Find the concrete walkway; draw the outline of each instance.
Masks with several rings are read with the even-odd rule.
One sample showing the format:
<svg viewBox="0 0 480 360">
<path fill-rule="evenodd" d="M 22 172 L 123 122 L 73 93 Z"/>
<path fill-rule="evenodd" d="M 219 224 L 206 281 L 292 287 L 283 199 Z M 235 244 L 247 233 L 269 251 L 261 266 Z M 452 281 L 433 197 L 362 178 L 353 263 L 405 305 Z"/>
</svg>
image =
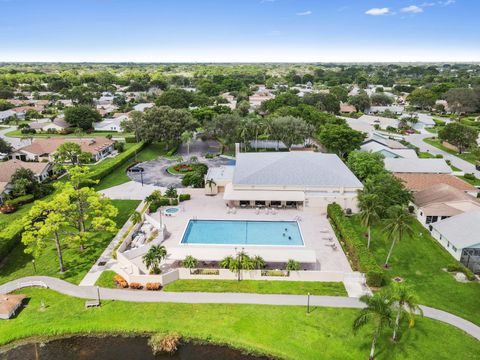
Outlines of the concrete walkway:
<svg viewBox="0 0 480 360">
<path fill-rule="evenodd" d="M 209 304 L 247 304 L 293 306 L 307 306 L 307 295 L 282 295 L 235 293 L 219 293 L 165 292 L 161 291 L 157 292 L 100 288 L 92 286 L 78 286 L 59 279 L 45 276 L 33 276 L 19 279 L 0 286 L 0 293 L 8 293 L 28 286 L 43 286 L 63 294 L 84 299 L 96 299 L 99 294 L 101 300 L 115 300 L 135 302 L 163 302 Z M 451 325 L 480 340 L 480 327 L 464 319 L 444 311 L 421 305 L 425 317 L 437 320 Z M 324 296 L 310 296 L 310 303 L 312 306 L 362 309 L 365 305 L 356 298 Z"/>
<path fill-rule="evenodd" d="M 436 136 L 430 133 L 428 134 L 413 134 L 405 137 L 406 141 L 407 141 L 416 146 L 423 152 L 428 152 L 434 155 L 440 154 L 443 155 L 444 159 L 451 161 L 451 164 L 460 169 L 466 173 L 474 173 L 477 178 L 480 178 L 480 171 L 476 170 L 474 165 L 454 155 L 450 154 L 431 145 L 423 141 L 426 138 L 430 138 Z"/>
<path fill-rule="evenodd" d="M 144 200 L 148 196 L 155 190 L 160 190 L 163 194 L 166 189 L 165 187 L 161 187 L 153 185 L 146 184 L 142 185 L 141 183 L 134 181 L 130 181 L 125 183 L 99 191 L 98 192 L 106 196 L 111 199 L 118 200 Z"/>
</svg>

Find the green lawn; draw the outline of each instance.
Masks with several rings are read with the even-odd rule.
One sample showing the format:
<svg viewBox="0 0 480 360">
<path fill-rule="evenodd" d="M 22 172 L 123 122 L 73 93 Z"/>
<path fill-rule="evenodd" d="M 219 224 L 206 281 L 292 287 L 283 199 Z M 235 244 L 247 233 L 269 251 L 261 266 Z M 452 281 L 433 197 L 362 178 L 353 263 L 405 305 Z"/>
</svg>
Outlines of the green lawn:
<svg viewBox="0 0 480 360">
<path fill-rule="evenodd" d="M 37 258 L 35 262 L 36 266 L 36 274 L 32 263 L 32 257 L 24 253 L 24 247 L 21 243 L 15 247 L 11 253 L 9 254 L 0 268 L 0 283 L 4 283 L 21 277 L 35 275 L 45 275 L 57 277 L 78 284 L 85 274 L 99 257 L 114 235 L 104 232 L 100 232 L 94 239 L 94 243 L 86 248 L 83 252 L 79 250 L 78 245 L 63 243 L 63 253 L 66 272 L 61 275 L 58 271 L 58 262 L 55 248 L 53 242 L 46 248 L 42 255 Z M 116 219 L 117 227 L 121 227 L 141 201 L 133 200 L 112 200 L 112 203 L 118 208 L 119 213 Z"/>
<path fill-rule="evenodd" d="M 352 330 L 352 323 L 358 309 L 315 308 L 307 316 L 305 307 L 283 306 L 208 304 L 142 303 L 115 301 L 102 301 L 101 308 L 85 309 L 85 300 L 68 297 L 46 289 L 31 289 L 22 290 L 31 300 L 15 319 L 2 322 L 0 329 L 0 345 L 25 337 L 85 333 L 99 333 L 178 332 L 188 339 L 196 339 L 214 343 L 219 343 L 284 359 L 316 360 L 321 359 L 366 359 L 370 348 L 370 329 L 366 328 L 354 336 Z M 375 359 L 380 360 L 420 359 L 427 360 L 452 359 L 472 360 L 477 359 L 480 352 L 480 342 L 453 327 L 428 319 L 417 319 L 414 328 L 403 333 L 399 343 L 393 344 L 388 338 L 391 332 L 385 332 L 379 341 Z"/>
<path fill-rule="evenodd" d="M 418 155 L 419 158 L 434 158 L 435 156 L 428 152 L 419 152 Z"/>
<path fill-rule="evenodd" d="M 459 178 L 471 184 L 472 185 L 476 186 L 480 186 L 480 179 L 476 178 L 472 180 L 473 179 L 468 179 L 464 177 L 466 176 L 459 176 Z"/>
<path fill-rule="evenodd" d="M 113 280 L 113 277 L 117 274 L 113 271 L 109 270 L 104 270 L 106 271 L 103 271 L 99 278 L 97 280 L 95 284 L 96 285 L 100 287 L 107 288 L 115 288 L 117 287 Z"/>
<path fill-rule="evenodd" d="M 217 293 L 226 292 L 276 294 L 286 294 L 305 295 L 308 293 L 314 295 L 348 296 L 342 282 L 307 282 L 285 281 L 264 281 L 244 280 L 240 281 L 232 280 L 178 280 L 165 286 L 163 291 L 180 292 L 213 292 Z"/>
<path fill-rule="evenodd" d="M 22 205 L 18 210 L 10 214 L 0 214 L 0 230 L 2 229 L 12 222 L 16 221 L 20 219 L 25 215 L 27 214 L 30 209 L 33 205 L 33 203 L 29 203 L 29 204 Z"/>
<path fill-rule="evenodd" d="M 473 164 L 477 163 L 475 162 L 479 160 L 480 160 L 478 157 L 471 153 L 463 153 L 461 154 L 444 146 L 438 139 L 426 138 L 423 141 L 429 144 L 438 148 L 439 149 L 456 156 L 460 158 Z"/>
<path fill-rule="evenodd" d="M 442 270 L 449 264 L 456 260 L 445 250 L 438 243 L 420 223 L 415 221 L 413 227 L 415 235 L 412 239 L 405 239 L 394 248 L 390 263 L 391 267 L 387 272 L 390 278 L 398 276 L 404 278 L 407 283 L 411 285 L 418 296 L 420 303 L 450 312 L 474 322 L 480 325 L 480 282 L 458 283 L 452 275 Z M 381 231 L 382 225 L 372 228 L 372 241 L 371 248 L 379 264 L 383 264 L 386 258 L 389 247 L 391 243 Z M 365 229 L 361 226 L 359 216 L 352 216 L 351 220 L 359 233 L 365 234 Z"/>
<path fill-rule="evenodd" d="M 94 188 L 97 190 L 101 190 L 125 183 L 131 180 L 126 174 L 126 169 L 135 163 L 135 156 L 132 159 L 116 169 L 110 174 L 103 178 L 99 184 Z M 157 159 L 158 157 L 167 153 L 168 151 L 163 144 L 149 144 L 137 154 L 136 161 L 140 162 Z"/>
<path fill-rule="evenodd" d="M 109 135 L 116 137 L 121 137 L 134 136 L 130 133 L 126 133 L 107 131 L 94 131 L 89 133 L 85 132 L 80 134 L 74 133 L 67 134 L 55 133 L 56 134 L 48 133 L 22 134 L 21 132 L 22 131 L 17 129 L 6 133 L 6 136 L 11 137 L 24 137 L 24 136 L 28 137 L 41 138 L 55 137 L 78 138 L 79 136 L 86 137 L 105 137 Z"/>
</svg>

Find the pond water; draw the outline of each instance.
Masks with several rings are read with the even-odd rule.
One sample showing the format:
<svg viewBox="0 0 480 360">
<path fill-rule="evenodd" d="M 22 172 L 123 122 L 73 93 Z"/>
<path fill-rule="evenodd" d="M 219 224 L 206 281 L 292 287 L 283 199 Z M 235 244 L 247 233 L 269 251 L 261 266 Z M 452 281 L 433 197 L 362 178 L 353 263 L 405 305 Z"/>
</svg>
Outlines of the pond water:
<svg viewBox="0 0 480 360">
<path fill-rule="evenodd" d="M 265 357 L 257 357 L 243 354 L 240 352 L 226 347 L 210 345 L 202 345 L 189 343 L 181 346 L 175 355 L 158 355 L 154 356 L 149 346 L 147 337 L 126 337 L 110 336 L 108 337 L 74 337 L 63 339 L 53 340 L 44 344 L 36 343 L 32 343 L 20 346 L 16 348 L 0 354 L 0 359 L 5 360 L 62 360 L 66 359 L 73 360 L 120 360 L 124 359 L 133 360 L 220 360 L 226 359 L 231 360 L 269 360 Z"/>
</svg>

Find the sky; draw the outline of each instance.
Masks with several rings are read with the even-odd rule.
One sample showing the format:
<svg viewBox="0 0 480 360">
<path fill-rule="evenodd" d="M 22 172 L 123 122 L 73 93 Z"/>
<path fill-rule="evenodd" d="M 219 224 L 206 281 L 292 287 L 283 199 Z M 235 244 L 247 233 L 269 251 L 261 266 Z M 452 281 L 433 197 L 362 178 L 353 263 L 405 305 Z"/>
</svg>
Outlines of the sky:
<svg viewBox="0 0 480 360">
<path fill-rule="evenodd" d="M 463 62 L 480 61 L 480 0 L 236 0 L 0 0 L 0 61 L 123 62 L 403 62 L 456 61 Z"/>
</svg>

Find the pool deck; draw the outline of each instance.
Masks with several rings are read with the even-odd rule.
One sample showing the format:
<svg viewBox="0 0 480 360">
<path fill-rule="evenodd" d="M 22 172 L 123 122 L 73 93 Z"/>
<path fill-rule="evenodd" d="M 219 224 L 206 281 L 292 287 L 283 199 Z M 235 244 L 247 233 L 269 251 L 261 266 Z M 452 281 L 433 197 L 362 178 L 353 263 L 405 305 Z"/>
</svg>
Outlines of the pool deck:
<svg viewBox="0 0 480 360">
<path fill-rule="evenodd" d="M 166 216 L 162 214 L 162 220 L 170 236 L 162 243 L 167 249 L 171 260 L 182 259 L 187 255 L 191 255 L 200 259 L 214 259 L 219 260 L 225 256 L 235 254 L 235 247 L 242 248 L 251 256 L 260 255 L 268 262 L 286 262 L 289 258 L 306 259 L 309 263 L 314 262 L 315 270 L 328 271 L 338 271 L 348 273 L 353 272 L 338 242 L 325 214 L 318 209 L 306 208 L 302 210 L 288 209 L 278 210 L 276 214 L 265 214 L 264 210 L 257 215 L 255 209 L 237 209 L 235 214 L 227 214 L 227 208 L 221 194 L 214 196 L 206 196 L 203 189 L 182 189 L 183 191 L 191 194 L 191 200 L 180 203 L 180 211 L 173 216 Z M 203 220 L 248 220 L 281 221 L 293 221 L 300 216 L 299 224 L 304 242 L 304 246 L 223 245 L 181 244 L 182 237 L 189 220 L 194 219 Z M 328 237 L 331 237 L 336 245 L 336 250 L 329 246 Z M 159 210 L 152 217 L 159 220 Z"/>
</svg>

